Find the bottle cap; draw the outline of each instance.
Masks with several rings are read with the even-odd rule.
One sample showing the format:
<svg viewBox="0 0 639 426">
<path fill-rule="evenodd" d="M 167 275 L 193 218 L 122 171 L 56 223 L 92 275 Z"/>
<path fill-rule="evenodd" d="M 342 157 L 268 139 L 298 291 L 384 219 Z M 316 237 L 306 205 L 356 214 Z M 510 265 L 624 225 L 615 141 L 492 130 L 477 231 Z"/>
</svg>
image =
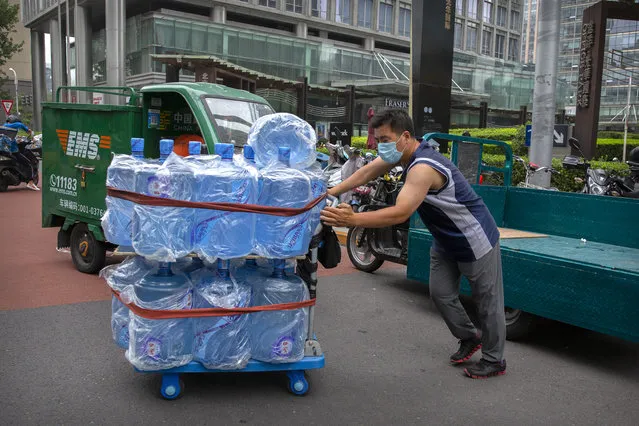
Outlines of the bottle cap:
<svg viewBox="0 0 639 426">
<path fill-rule="evenodd" d="M 199 155 L 201 154 L 202 144 L 198 141 L 190 141 L 189 144 L 189 155 Z"/>
</svg>

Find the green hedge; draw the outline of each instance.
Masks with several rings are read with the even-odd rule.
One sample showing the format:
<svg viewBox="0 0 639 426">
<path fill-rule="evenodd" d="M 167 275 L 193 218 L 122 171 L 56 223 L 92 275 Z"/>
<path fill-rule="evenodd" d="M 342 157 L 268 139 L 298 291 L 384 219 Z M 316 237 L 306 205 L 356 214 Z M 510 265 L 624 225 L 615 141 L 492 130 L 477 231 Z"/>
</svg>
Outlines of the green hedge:
<svg viewBox="0 0 639 426">
<path fill-rule="evenodd" d="M 484 128 L 482 129 L 478 128 L 456 129 L 450 130 L 450 134 L 457 135 L 461 135 L 468 130 L 472 137 L 502 141 L 510 141 L 515 138 L 519 129 L 518 127 L 510 127 L 508 128 Z"/>
<path fill-rule="evenodd" d="M 623 154 L 623 139 L 611 138 L 599 138 L 597 141 L 597 145 L 595 153 L 595 158 L 605 161 L 615 158 L 621 159 Z M 639 146 L 639 139 L 629 139 L 627 141 L 627 148 L 626 152 L 628 153 L 635 147 Z"/>
</svg>

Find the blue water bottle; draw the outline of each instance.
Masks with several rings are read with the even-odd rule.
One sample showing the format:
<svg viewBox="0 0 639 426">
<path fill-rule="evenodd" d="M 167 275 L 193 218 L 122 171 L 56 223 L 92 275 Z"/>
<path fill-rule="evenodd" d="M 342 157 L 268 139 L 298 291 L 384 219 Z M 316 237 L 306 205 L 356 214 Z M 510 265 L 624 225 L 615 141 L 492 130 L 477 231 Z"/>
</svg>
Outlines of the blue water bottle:
<svg viewBox="0 0 639 426">
<path fill-rule="evenodd" d="M 152 320 L 132 315 L 129 329 L 130 333 L 130 339 L 129 348 L 126 354 L 128 360 L 139 370 L 150 371 L 166 369 L 181 366 L 189 363 L 193 357 L 193 323 L 191 318 Z M 165 262 L 160 262 L 156 272 L 145 275 L 134 287 L 135 301 L 138 306 L 142 308 L 157 310 L 188 310 L 192 308 L 192 292 L 190 280 L 183 273 L 173 273 L 170 264 Z"/>
<path fill-rule="evenodd" d="M 195 324 L 194 359 L 209 369 L 239 369 L 244 368 L 250 359 L 249 324 L 250 318 L 247 314 L 219 317 L 197 318 Z M 229 268 L 229 261 L 217 260 L 217 271 L 208 270 L 198 274 L 195 284 L 194 303 L 194 308 L 240 308 L 249 306 L 251 299 L 251 288 L 238 282 L 231 276 Z"/>
<path fill-rule="evenodd" d="M 192 235 L 192 242 L 195 253 L 212 262 L 215 258 L 228 259 L 246 256 L 253 251 L 254 215 L 250 213 L 240 213 L 224 211 L 199 209 L 195 214 L 195 224 Z M 216 154 L 220 155 L 222 159 L 217 167 L 200 170 L 196 173 L 196 201 L 207 202 L 221 202 L 245 204 L 255 204 L 257 199 L 257 174 L 241 166 L 234 164 L 233 159 L 234 146 L 230 144 L 216 143 L 215 148 Z"/>
<path fill-rule="evenodd" d="M 137 254 L 156 260 L 174 262 L 179 258 L 186 256 L 192 251 L 191 236 L 194 214 L 193 209 L 174 207 L 160 207 L 135 205 L 133 233 L 133 246 Z M 160 140 L 160 160 L 164 165 L 150 164 L 144 167 L 139 167 L 136 173 L 136 192 L 156 197 L 190 201 L 193 199 L 194 186 L 194 174 L 190 165 L 177 155 L 168 160 L 173 148 L 173 140 Z"/>
<path fill-rule="evenodd" d="M 283 363 L 299 361 L 304 357 L 304 353 L 308 322 L 308 308 L 296 309 L 298 310 L 267 311 L 251 314 L 251 350 L 253 359 L 271 363 Z M 285 272 L 285 261 L 275 259 L 273 272 L 271 276 L 254 283 L 253 290 L 254 306 L 260 306 L 285 303 L 301 302 L 309 299 L 308 290 L 302 279 L 294 275 L 287 276 Z"/>
<path fill-rule="evenodd" d="M 130 247 L 132 244 L 131 236 L 132 230 L 132 220 L 134 204 L 133 202 L 114 197 L 107 196 L 106 201 L 107 211 L 102 220 L 102 227 L 107 241 L 117 245 Z M 131 145 L 132 155 L 115 155 L 107 171 L 107 179 L 106 183 L 108 187 L 129 191 L 135 191 L 135 171 L 140 162 L 144 157 L 143 153 L 144 149 L 144 139 L 140 138 L 131 138 Z"/>
<path fill-rule="evenodd" d="M 257 215 L 255 241 L 257 253 L 261 256 L 269 258 L 287 258 L 307 254 L 311 236 L 308 222 L 310 215 L 310 211 L 291 217 L 282 217 L 263 214 Z M 290 149 L 286 147 L 279 147 L 279 163 L 265 168 L 261 170 L 262 186 L 258 201 L 258 205 L 291 208 L 302 208 L 311 201 L 311 181 L 303 171 L 289 168 Z"/>
</svg>

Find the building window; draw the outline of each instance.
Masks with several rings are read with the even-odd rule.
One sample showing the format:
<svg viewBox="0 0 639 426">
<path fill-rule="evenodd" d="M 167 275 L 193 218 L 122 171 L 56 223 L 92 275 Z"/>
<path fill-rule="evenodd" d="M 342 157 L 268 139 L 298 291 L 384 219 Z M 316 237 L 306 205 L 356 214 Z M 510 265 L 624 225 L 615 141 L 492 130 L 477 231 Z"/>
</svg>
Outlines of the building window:
<svg viewBox="0 0 639 426">
<path fill-rule="evenodd" d="M 504 59 L 505 41 L 505 35 L 499 34 L 496 35 L 495 44 L 495 57 L 500 59 Z"/>
<path fill-rule="evenodd" d="M 399 36 L 410 37 L 411 29 L 411 6 L 404 3 L 400 3 L 399 16 Z"/>
<path fill-rule="evenodd" d="M 477 25 L 473 23 L 468 23 L 466 30 L 466 50 L 475 52 L 477 49 Z"/>
<path fill-rule="evenodd" d="M 303 13 L 303 0 L 286 0 L 286 10 L 290 12 L 301 13 Z M 270 6 L 273 7 L 275 6 Z"/>
<path fill-rule="evenodd" d="M 516 10 L 512 10 L 511 13 L 510 29 L 516 31 L 521 31 L 521 26 L 522 22 L 520 16 L 520 12 Z"/>
<path fill-rule="evenodd" d="M 372 18 L 373 0 L 359 0 L 358 5 L 358 18 L 357 22 L 358 26 L 368 28 L 372 28 Z"/>
<path fill-rule="evenodd" d="M 259 2 L 258 4 L 262 6 L 265 6 L 273 8 L 277 8 L 277 0 L 259 0 Z"/>
<path fill-rule="evenodd" d="M 483 30 L 482 39 L 482 48 L 481 53 L 484 55 L 488 55 L 488 56 L 492 55 L 492 31 L 489 29 L 485 29 Z"/>
<path fill-rule="evenodd" d="M 461 17 L 463 14 L 463 0 L 457 0 L 456 3 L 456 16 Z"/>
<path fill-rule="evenodd" d="M 458 49 L 462 49 L 463 47 L 463 28 L 462 24 L 460 20 L 456 20 L 455 24 L 454 41 L 454 47 Z"/>
<path fill-rule="evenodd" d="M 477 4 L 477 0 L 467 0 L 466 7 L 467 5 L 467 16 L 468 18 L 477 19 L 477 8 L 478 8 Z"/>
<path fill-rule="evenodd" d="M 351 15 L 351 0 L 336 0 L 336 22 L 340 22 L 346 24 L 352 24 Z"/>
<path fill-rule="evenodd" d="M 492 23 L 493 0 L 484 0 L 483 7 L 483 21 L 487 23 Z"/>
<path fill-rule="evenodd" d="M 326 19 L 327 17 L 328 4 L 328 0 L 312 0 L 311 7 L 311 13 L 313 17 L 317 17 L 319 18 Z"/>
<path fill-rule="evenodd" d="M 392 33 L 393 25 L 393 5 L 382 1 L 379 5 L 379 11 L 378 30 L 381 32 Z"/>
<path fill-rule="evenodd" d="M 506 27 L 507 21 L 507 11 L 506 7 L 500 6 L 498 6 L 497 9 L 496 25 L 504 27 Z"/>
<path fill-rule="evenodd" d="M 519 39 L 513 38 L 509 38 L 508 55 L 508 60 L 513 61 L 517 61 L 519 56 Z"/>
</svg>

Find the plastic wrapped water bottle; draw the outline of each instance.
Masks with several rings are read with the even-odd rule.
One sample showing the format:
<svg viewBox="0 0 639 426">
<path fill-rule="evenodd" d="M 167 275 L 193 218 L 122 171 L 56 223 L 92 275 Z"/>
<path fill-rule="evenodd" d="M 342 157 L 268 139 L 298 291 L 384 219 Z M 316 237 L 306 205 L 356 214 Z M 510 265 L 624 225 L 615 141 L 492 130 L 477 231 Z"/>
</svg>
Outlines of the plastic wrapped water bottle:
<svg viewBox="0 0 639 426">
<path fill-rule="evenodd" d="M 260 256 L 271 258 L 287 258 L 307 254 L 311 236 L 309 225 L 310 211 L 291 217 L 284 217 L 262 214 L 257 215 L 255 239 L 256 251 Z M 258 205 L 289 208 L 302 208 L 312 200 L 310 178 L 302 171 L 288 168 L 290 149 L 285 147 L 279 147 L 280 163 L 272 165 L 261 170 L 262 182 L 262 188 L 258 201 Z"/>
<path fill-rule="evenodd" d="M 185 162 L 190 165 L 197 168 L 197 167 L 210 168 L 215 167 L 220 158 L 218 155 L 201 155 L 202 150 L 203 146 L 199 141 L 189 141 L 189 156 L 184 158 Z"/>
<path fill-rule="evenodd" d="M 186 208 L 136 205 L 134 209 L 133 234 L 133 247 L 137 253 L 151 259 L 172 262 L 191 253 L 192 249 L 191 240 L 191 231 L 193 226 L 194 210 Z M 136 184 L 136 192 L 157 197 L 191 201 L 194 197 L 194 179 L 193 168 L 178 155 L 172 153 L 173 140 L 160 140 L 161 165 L 147 164 L 137 168 L 135 180 Z"/>
<path fill-rule="evenodd" d="M 316 147 L 317 137 L 315 131 L 307 122 L 292 114 L 286 113 L 279 113 L 260 117 L 252 126 L 248 135 L 248 144 L 254 149 L 257 165 L 262 168 L 279 162 L 278 153 L 278 147 L 286 147 L 290 149 L 290 167 L 297 169 L 304 169 L 312 165 L 316 159 Z"/>
<path fill-rule="evenodd" d="M 106 201 L 107 211 L 102 218 L 102 226 L 106 240 L 116 245 L 127 246 L 132 246 L 131 235 L 131 225 L 134 203 L 119 198 L 107 196 Z M 131 147 L 132 155 L 115 154 L 107 171 L 107 186 L 122 190 L 131 191 L 135 191 L 135 171 L 144 157 L 144 139 L 140 138 L 131 138 Z"/>
<path fill-rule="evenodd" d="M 143 318 L 132 314 L 130 326 L 130 342 L 126 357 L 139 370 L 151 371 L 172 368 L 187 364 L 193 359 L 193 323 L 191 318 L 152 320 Z M 173 273 L 169 263 L 161 262 L 158 266 L 157 270 L 147 274 L 134 285 L 135 303 L 142 308 L 160 310 L 187 310 L 192 308 L 192 292 L 190 280 L 181 272 Z"/>
<path fill-rule="evenodd" d="M 198 255 L 212 262 L 215 258 L 228 259 L 246 256 L 253 251 L 253 238 L 255 222 L 255 215 L 250 213 L 240 213 L 214 210 L 198 209 L 195 214 L 195 225 L 193 229 L 192 240 L 194 249 Z M 216 168 L 197 169 L 195 176 L 196 182 L 196 201 L 207 202 L 225 202 L 245 204 L 255 204 L 257 200 L 257 173 L 233 163 L 233 145 L 219 143 L 214 146 L 217 154 L 223 158 Z"/>
<path fill-rule="evenodd" d="M 133 287 L 142 277 L 150 272 L 154 266 L 153 262 L 147 260 L 140 256 L 126 258 L 122 263 L 105 267 L 100 273 L 110 287 L 120 293 L 120 297 L 125 301 L 134 299 L 132 297 Z M 120 347 L 124 349 L 129 349 L 129 308 L 112 295 L 112 307 L 111 326 L 113 341 Z"/>
<path fill-rule="evenodd" d="M 321 168 L 318 163 L 316 163 L 305 171 L 306 172 L 311 182 L 311 186 L 312 200 L 326 193 L 327 189 L 327 182 L 324 176 Z M 308 223 L 311 236 L 314 235 L 320 223 L 320 214 L 326 203 L 322 201 L 311 210 Z"/>
<path fill-rule="evenodd" d="M 254 282 L 261 280 L 270 275 L 272 268 L 267 259 L 262 259 L 249 258 L 245 259 L 234 259 L 231 263 L 231 272 L 237 283 L 252 286 Z"/>
<path fill-rule="evenodd" d="M 194 323 L 195 327 L 194 360 L 198 361 L 209 369 L 240 369 L 245 367 L 251 357 L 249 335 L 249 315 L 232 315 L 221 317 L 195 318 Z M 195 284 L 194 301 L 194 308 L 239 308 L 249 306 L 251 299 L 251 288 L 238 282 L 230 275 L 229 266 L 229 261 L 218 260 L 217 271 L 209 269 L 203 269 L 194 275 Z"/>
<path fill-rule="evenodd" d="M 299 361 L 304 357 L 305 342 L 307 337 L 308 307 L 296 310 L 268 311 L 251 314 L 251 336 L 252 358 L 260 361 L 272 363 L 283 363 Z M 286 275 L 284 269 L 286 263 L 282 260 L 276 260 L 272 275 L 265 279 L 253 283 L 253 306 L 260 306 L 285 303 L 301 302 L 309 299 L 308 290 L 302 279 L 294 275 Z"/>
</svg>

